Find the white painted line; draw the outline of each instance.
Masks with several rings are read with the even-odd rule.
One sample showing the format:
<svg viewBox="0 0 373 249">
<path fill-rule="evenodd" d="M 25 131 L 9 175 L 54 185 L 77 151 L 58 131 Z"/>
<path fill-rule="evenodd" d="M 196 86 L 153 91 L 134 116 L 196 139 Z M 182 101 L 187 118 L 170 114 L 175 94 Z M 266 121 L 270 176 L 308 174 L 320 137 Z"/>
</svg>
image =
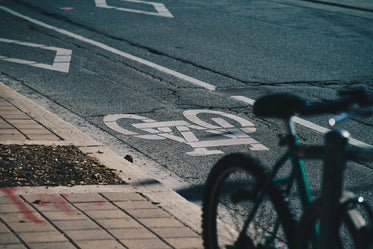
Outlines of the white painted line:
<svg viewBox="0 0 373 249">
<path fill-rule="evenodd" d="M 100 48 L 107 51 L 118 55 L 128 59 L 147 66 L 162 72 L 173 76 L 209 90 L 215 90 L 216 88 L 215 86 L 199 80 L 181 73 L 175 71 L 154 63 L 141 58 L 137 57 L 114 48 L 104 44 L 87 38 L 60 28 L 55 27 L 51 25 L 45 23 L 29 17 L 5 7 L 0 5 L 0 9 L 10 14 L 14 15 L 30 22 L 59 33 L 87 43 Z"/>
<path fill-rule="evenodd" d="M 15 58 L 11 58 L 3 56 L 0 56 L 0 60 L 2 60 L 14 63 L 23 64 L 35 67 L 43 68 L 44 69 L 58 71 L 68 73 L 69 71 L 69 67 L 71 58 L 72 50 L 54 47 L 51 47 L 39 44 L 24 42 L 2 38 L 0 38 L 0 42 L 8 43 L 18 45 L 37 48 L 49 50 L 56 51 L 56 55 L 54 61 L 52 65 L 40 63 L 33 61 L 19 59 Z"/>
<path fill-rule="evenodd" d="M 68 36 L 87 43 L 131 60 L 150 67 L 158 70 L 162 72 L 176 77 L 189 82 L 193 84 L 204 88 L 210 90 L 214 90 L 217 88 L 215 86 L 207 83 L 186 75 L 167 68 L 154 63 L 143 59 L 124 52 L 104 44 L 84 37 L 68 31 L 63 29 L 58 28 L 40 21 L 34 19 L 19 13 L 8 8 L 0 5 L 0 9 L 8 13 L 19 17 L 30 22 L 54 31 Z M 326 128 L 319 126 L 311 122 L 299 118 L 294 121 L 309 128 L 319 132 L 324 133 Z M 107 125 L 113 129 L 118 131 L 124 134 L 132 134 L 134 133 L 120 127 L 113 122 L 107 121 Z M 232 96 L 232 98 L 252 105 L 254 104 L 255 100 L 242 96 Z M 358 146 L 364 146 L 373 147 L 373 146 L 352 138 L 350 138 L 350 144 Z M 192 116 L 196 114 L 194 112 L 193 115 L 185 115 L 189 120 L 188 116 Z M 211 124 L 205 127 L 211 128 Z M 217 128 L 212 125 L 214 127 L 211 129 Z"/>
<path fill-rule="evenodd" d="M 95 0 L 96 6 L 98 7 L 110 9 L 115 9 L 121 11 L 137 13 L 151 15 L 174 18 L 173 17 L 173 16 L 164 5 L 165 4 L 152 2 L 133 0 L 122 0 L 120 1 L 126 2 L 130 2 L 142 4 L 152 5 L 156 11 L 156 12 L 143 11 L 134 9 L 131 9 L 118 7 L 107 5 L 107 4 L 106 0 Z"/>
<path fill-rule="evenodd" d="M 293 116 L 292 121 L 310 129 L 314 130 L 323 134 L 324 134 L 331 130 L 330 129 L 323 127 L 311 122 L 298 117 L 294 117 Z M 352 145 L 362 147 L 369 147 L 373 148 L 373 146 L 369 144 L 363 142 L 353 138 L 349 138 L 349 143 Z M 249 104 L 252 105 L 255 103 L 255 100 L 242 96 L 232 96 L 232 98 Z"/>
</svg>

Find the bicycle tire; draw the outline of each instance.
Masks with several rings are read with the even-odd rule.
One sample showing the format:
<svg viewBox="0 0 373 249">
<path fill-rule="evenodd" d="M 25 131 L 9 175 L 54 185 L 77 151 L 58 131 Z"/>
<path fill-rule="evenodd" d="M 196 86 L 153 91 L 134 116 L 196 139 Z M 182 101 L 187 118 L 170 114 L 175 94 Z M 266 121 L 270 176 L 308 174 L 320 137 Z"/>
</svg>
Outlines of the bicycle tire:
<svg viewBox="0 0 373 249">
<path fill-rule="evenodd" d="M 336 249 L 373 249 L 372 238 L 371 230 L 369 225 L 368 225 L 370 221 L 366 222 L 362 214 L 355 208 L 343 210 L 343 213 L 339 215 L 342 219 L 339 222 L 339 230 L 337 233 L 338 239 L 337 237 L 338 244 Z M 299 223 L 299 225 L 295 243 L 295 249 L 304 249 L 311 248 L 311 238 L 312 230 L 315 224 L 318 220 L 320 215 L 322 203 L 320 199 L 317 199 L 310 204 L 303 213 Z M 343 229 L 341 229 L 345 227 L 346 231 Z M 346 232 L 348 233 L 346 237 Z M 341 204 L 342 206 L 342 199 Z"/>
<path fill-rule="evenodd" d="M 202 211 L 202 236 L 205 249 L 230 248 L 292 248 L 296 226 L 296 218 L 284 196 L 283 190 L 271 184 L 260 207 L 257 211 L 258 217 L 254 217 L 253 222 L 251 223 L 244 240 L 245 247 L 238 246 L 236 241 L 237 231 L 240 231 L 239 224 L 247 214 L 246 205 L 256 205 L 255 197 L 258 191 L 264 184 L 269 172 L 258 160 L 254 159 L 245 153 L 234 153 L 224 157 L 217 162 L 212 169 L 207 180 L 204 195 Z M 267 229 L 274 225 L 274 219 L 278 217 L 280 224 L 279 235 L 274 240 L 274 245 L 266 245 L 265 240 L 271 232 Z M 245 191 L 245 198 L 237 201 L 231 199 L 242 191 Z M 232 178 L 228 178 L 236 173 L 241 173 Z M 232 214 L 232 220 L 228 219 L 230 214 Z M 227 186 L 227 190 L 222 188 Z M 232 229 L 233 225 L 237 229 Z M 240 178 L 245 175 L 244 179 Z"/>
</svg>

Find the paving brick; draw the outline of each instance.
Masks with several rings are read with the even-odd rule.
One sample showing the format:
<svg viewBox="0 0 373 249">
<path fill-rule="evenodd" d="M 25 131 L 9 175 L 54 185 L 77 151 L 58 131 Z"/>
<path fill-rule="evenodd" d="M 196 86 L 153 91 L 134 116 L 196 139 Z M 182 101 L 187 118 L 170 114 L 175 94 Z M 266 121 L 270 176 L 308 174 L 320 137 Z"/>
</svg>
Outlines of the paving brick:
<svg viewBox="0 0 373 249">
<path fill-rule="evenodd" d="M 122 211 L 118 209 L 114 210 L 100 210 L 90 211 L 86 211 L 87 215 L 93 218 L 110 219 L 119 218 L 117 219 L 129 218 L 129 216 L 125 213 Z"/>
<path fill-rule="evenodd" d="M 151 209 L 135 209 L 125 210 L 136 218 L 161 218 L 170 217 L 170 214 L 167 213 L 159 208 L 155 208 Z"/>
<path fill-rule="evenodd" d="M 114 201 L 138 201 L 145 200 L 145 198 L 138 194 L 134 193 L 127 193 L 117 192 L 113 192 L 111 193 L 104 193 L 103 195 L 109 199 L 109 200 Z"/>
<path fill-rule="evenodd" d="M 50 224 L 46 222 L 42 223 L 30 222 L 24 222 L 20 223 L 8 223 L 12 230 L 16 232 L 41 232 L 52 231 L 56 231 L 56 229 Z"/>
<path fill-rule="evenodd" d="M 62 230 L 77 230 L 88 229 L 86 230 L 93 229 L 98 229 L 100 228 L 97 224 L 92 221 L 88 219 L 83 219 L 85 220 L 69 220 L 53 221 L 53 224 Z"/>
<path fill-rule="evenodd" d="M 0 128 L 0 135 L 5 135 L 3 136 L 7 135 L 9 136 L 12 135 L 22 135 L 19 131 L 13 128 L 4 129 Z"/>
<path fill-rule="evenodd" d="M 82 249 L 94 249 L 98 248 L 111 249 L 119 249 L 126 248 L 121 245 L 121 244 L 114 240 L 93 240 L 89 241 L 78 241 L 76 242 L 78 246 Z"/>
<path fill-rule="evenodd" d="M 31 221 L 39 222 L 43 222 L 45 221 L 43 217 L 39 214 L 35 212 L 24 212 L 22 213 L 6 213 L 0 214 L 1 220 L 2 218 L 4 222 L 9 223 L 13 223 Z"/>
<path fill-rule="evenodd" d="M 80 220 L 87 219 L 87 217 L 82 213 L 78 211 L 68 211 L 64 212 L 58 211 L 56 212 L 43 212 L 43 213 L 48 219 L 53 221 L 62 220 Z"/>
<path fill-rule="evenodd" d="M 16 204 L 1 204 L 0 207 L 0 213 L 19 213 L 20 211 Z M 26 206 L 28 210 L 32 210 L 32 208 L 28 205 L 24 203 L 23 204 L 25 208 Z"/>
<path fill-rule="evenodd" d="M 43 128 L 43 126 L 35 121 L 33 120 L 28 120 L 28 122 L 24 121 L 26 122 L 19 122 L 11 123 L 18 129 L 34 129 Z"/>
<path fill-rule="evenodd" d="M 107 229 L 116 228 L 140 228 L 143 226 L 135 220 L 131 218 L 127 218 L 125 219 L 97 219 L 96 221 L 101 225 Z"/>
<path fill-rule="evenodd" d="M 6 120 L 11 123 L 13 121 L 11 120 L 18 119 L 29 119 L 31 118 L 27 115 L 21 112 L 13 111 L 15 112 L 6 113 L 2 113 L 2 117 Z"/>
<path fill-rule="evenodd" d="M 107 200 L 100 195 L 96 193 L 77 193 L 75 194 L 68 194 L 64 195 L 64 197 L 73 203 L 86 202 L 103 202 Z"/>
<path fill-rule="evenodd" d="M 170 244 L 177 249 L 203 249 L 203 244 L 202 239 L 198 238 L 166 238 L 165 240 Z"/>
<path fill-rule="evenodd" d="M 85 203 L 76 203 L 75 205 L 81 210 L 85 211 L 100 210 L 110 210 L 117 209 L 117 207 L 116 207 L 109 202 L 87 202 Z"/>
<path fill-rule="evenodd" d="M 0 133 L 0 141 L 11 140 L 26 140 L 26 137 L 25 136 L 21 134 L 9 135 L 1 135 Z"/>
<path fill-rule="evenodd" d="M 56 231 L 50 231 L 46 232 L 29 232 L 17 233 L 21 238 L 23 240 L 27 243 L 31 243 L 50 242 L 59 242 L 66 241 L 67 243 L 67 239 L 60 233 Z"/>
<path fill-rule="evenodd" d="M 175 219 L 173 218 L 141 218 L 143 219 L 139 219 L 139 222 L 150 228 L 165 227 L 184 227 L 184 225 Z"/>
<path fill-rule="evenodd" d="M 58 136 L 52 134 L 40 135 L 35 135 L 30 134 L 26 135 L 32 140 L 47 141 L 60 141 L 61 139 L 57 137 Z"/>
<path fill-rule="evenodd" d="M 123 229 L 109 229 L 109 230 L 116 238 L 121 239 L 146 239 L 157 238 L 155 235 L 148 230 L 144 228 L 127 228 Z"/>
<path fill-rule="evenodd" d="M 172 248 L 169 246 L 164 242 L 157 238 L 158 239 L 143 239 L 139 240 L 135 239 L 127 240 L 121 240 L 121 241 L 124 245 L 130 249 L 167 249 Z"/>
<path fill-rule="evenodd" d="M 0 141 L 11 140 L 26 140 L 26 137 L 25 136 L 21 134 L 9 135 L 1 135 L 0 133 Z"/>
<path fill-rule="evenodd" d="M 195 233 L 191 230 L 185 227 L 169 227 L 165 228 L 152 228 L 153 231 L 157 234 L 164 238 L 174 238 L 178 237 L 182 238 L 191 237 L 197 237 L 197 234 Z"/>
<path fill-rule="evenodd" d="M 76 247 L 72 244 L 69 242 L 46 242 L 44 243 L 28 243 L 28 245 L 30 248 L 31 249 L 76 249 Z"/>
<path fill-rule="evenodd" d="M 31 203 L 36 208 L 41 211 L 61 211 L 66 212 L 73 211 L 77 210 L 68 202 L 61 196 L 57 194 L 40 194 L 36 195 L 30 195 L 24 196 L 25 199 Z"/>
<path fill-rule="evenodd" d="M 18 244 L 21 242 L 11 233 L 0 233 L 0 245 L 9 244 Z"/>
<path fill-rule="evenodd" d="M 48 130 L 42 127 L 38 127 L 40 128 L 24 128 L 20 129 L 24 134 L 29 135 L 55 135 Z"/>
<path fill-rule="evenodd" d="M 1 112 L 0 114 L 0 129 L 14 129 L 14 127 L 12 126 L 7 122 L 1 118 Z"/>
<path fill-rule="evenodd" d="M 125 210 L 134 209 L 150 209 L 155 208 L 155 205 L 148 201 L 125 201 L 123 202 L 115 202 L 115 204 L 119 206 L 121 208 Z"/>
<path fill-rule="evenodd" d="M 13 199 L 8 195 L 4 195 L 6 196 L 1 196 L 0 199 L 0 204 L 9 203 L 14 203 L 14 199 Z M 5 193 L 6 191 L 6 189 L 8 188 L 0 188 L 0 190 L 4 191 Z M 17 202 L 22 202 L 22 200 L 18 198 L 17 197 Z"/>
<path fill-rule="evenodd" d="M 66 202 L 66 201 L 61 195 L 57 194 L 32 194 L 30 195 L 24 195 L 23 197 L 29 202 L 38 204 L 42 205 L 45 203 Z"/>
<path fill-rule="evenodd" d="M 0 249 L 26 249 L 26 247 L 24 245 L 20 244 L 3 245 L 2 245 L 0 243 Z"/>
<path fill-rule="evenodd" d="M 105 231 L 100 229 L 97 229 L 93 230 L 78 230 L 64 231 L 67 236 L 71 238 L 73 241 L 88 240 L 104 240 L 113 239 L 113 237 Z"/>
<path fill-rule="evenodd" d="M 30 118 L 26 118 L 28 119 L 17 119 L 5 120 L 15 126 L 19 124 L 33 124 L 37 123 L 36 121 Z"/>
<path fill-rule="evenodd" d="M 9 233 L 10 232 L 8 228 L 2 223 L 0 221 L 0 233 Z"/>
</svg>

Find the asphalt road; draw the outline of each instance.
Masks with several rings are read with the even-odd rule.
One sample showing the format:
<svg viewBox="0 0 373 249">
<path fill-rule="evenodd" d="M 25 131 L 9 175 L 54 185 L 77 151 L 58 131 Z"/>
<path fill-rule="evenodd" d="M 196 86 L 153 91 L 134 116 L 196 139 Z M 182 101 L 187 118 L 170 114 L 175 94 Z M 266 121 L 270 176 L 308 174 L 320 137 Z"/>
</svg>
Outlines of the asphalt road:
<svg viewBox="0 0 373 249">
<path fill-rule="evenodd" d="M 235 151 L 248 151 L 268 164 L 272 164 L 284 149 L 277 146 L 278 136 L 282 129 L 281 123 L 274 120 L 264 120 L 253 116 L 251 106 L 253 100 L 266 93 L 289 92 L 302 95 L 313 102 L 335 97 L 337 90 L 347 86 L 363 85 L 373 91 L 373 20 L 367 11 L 356 11 L 347 14 L 339 8 L 312 3 L 314 6 L 305 6 L 295 1 L 207 1 L 163 1 L 159 3 L 111 0 L 62 1 L 3 0 L 0 5 L 0 80 L 47 108 L 122 155 L 132 154 L 136 164 L 192 201 L 199 202 L 204 182 L 212 165 L 223 155 Z M 348 187 L 366 196 L 373 202 L 371 165 L 353 164 L 346 174 Z M 340 127 L 347 129 L 357 141 L 373 145 L 371 119 L 345 121 Z M 327 127 L 327 117 L 308 119 L 316 125 L 307 128 L 298 123 L 302 143 L 322 143 L 319 126 Z M 319 165 L 311 161 L 308 171 L 312 188 L 315 193 L 320 183 Z M 227 136 L 216 136 L 223 127 L 228 130 Z"/>
</svg>

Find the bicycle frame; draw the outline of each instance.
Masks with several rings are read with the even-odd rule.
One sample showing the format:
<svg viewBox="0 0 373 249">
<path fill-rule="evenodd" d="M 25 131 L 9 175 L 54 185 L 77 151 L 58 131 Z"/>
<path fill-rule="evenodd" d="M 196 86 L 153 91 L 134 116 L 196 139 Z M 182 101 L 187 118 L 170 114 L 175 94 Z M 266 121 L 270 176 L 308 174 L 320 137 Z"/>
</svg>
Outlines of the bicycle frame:
<svg viewBox="0 0 373 249">
<path fill-rule="evenodd" d="M 304 210 L 312 201 L 312 199 L 309 187 L 308 180 L 306 176 L 300 148 L 303 148 L 298 143 L 298 139 L 291 119 L 285 119 L 284 122 L 286 128 L 287 134 L 282 140 L 288 149 L 277 161 L 274 165 L 272 170 L 261 191 L 257 196 L 258 200 L 257 204 L 249 215 L 244 225 L 239 238 L 243 237 L 243 236 L 262 201 L 271 184 L 278 183 L 285 183 L 286 189 L 285 193 L 288 195 L 295 183 L 298 189 L 302 207 Z M 279 171 L 289 160 L 291 163 L 291 172 L 289 176 L 281 177 L 276 177 Z M 312 157 L 321 159 L 323 155 L 322 151 L 316 150 Z M 318 227 L 314 227 L 315 238 L 312 243 L 317 246 L 318 231 Z M 278 220 L 273 232 L 272 231 L 273 237 L 277 234 L 279 226 L 279 222 Z M 269 238 L 267 243 L 271 243 L 271 238 Z"/>
</svg>

